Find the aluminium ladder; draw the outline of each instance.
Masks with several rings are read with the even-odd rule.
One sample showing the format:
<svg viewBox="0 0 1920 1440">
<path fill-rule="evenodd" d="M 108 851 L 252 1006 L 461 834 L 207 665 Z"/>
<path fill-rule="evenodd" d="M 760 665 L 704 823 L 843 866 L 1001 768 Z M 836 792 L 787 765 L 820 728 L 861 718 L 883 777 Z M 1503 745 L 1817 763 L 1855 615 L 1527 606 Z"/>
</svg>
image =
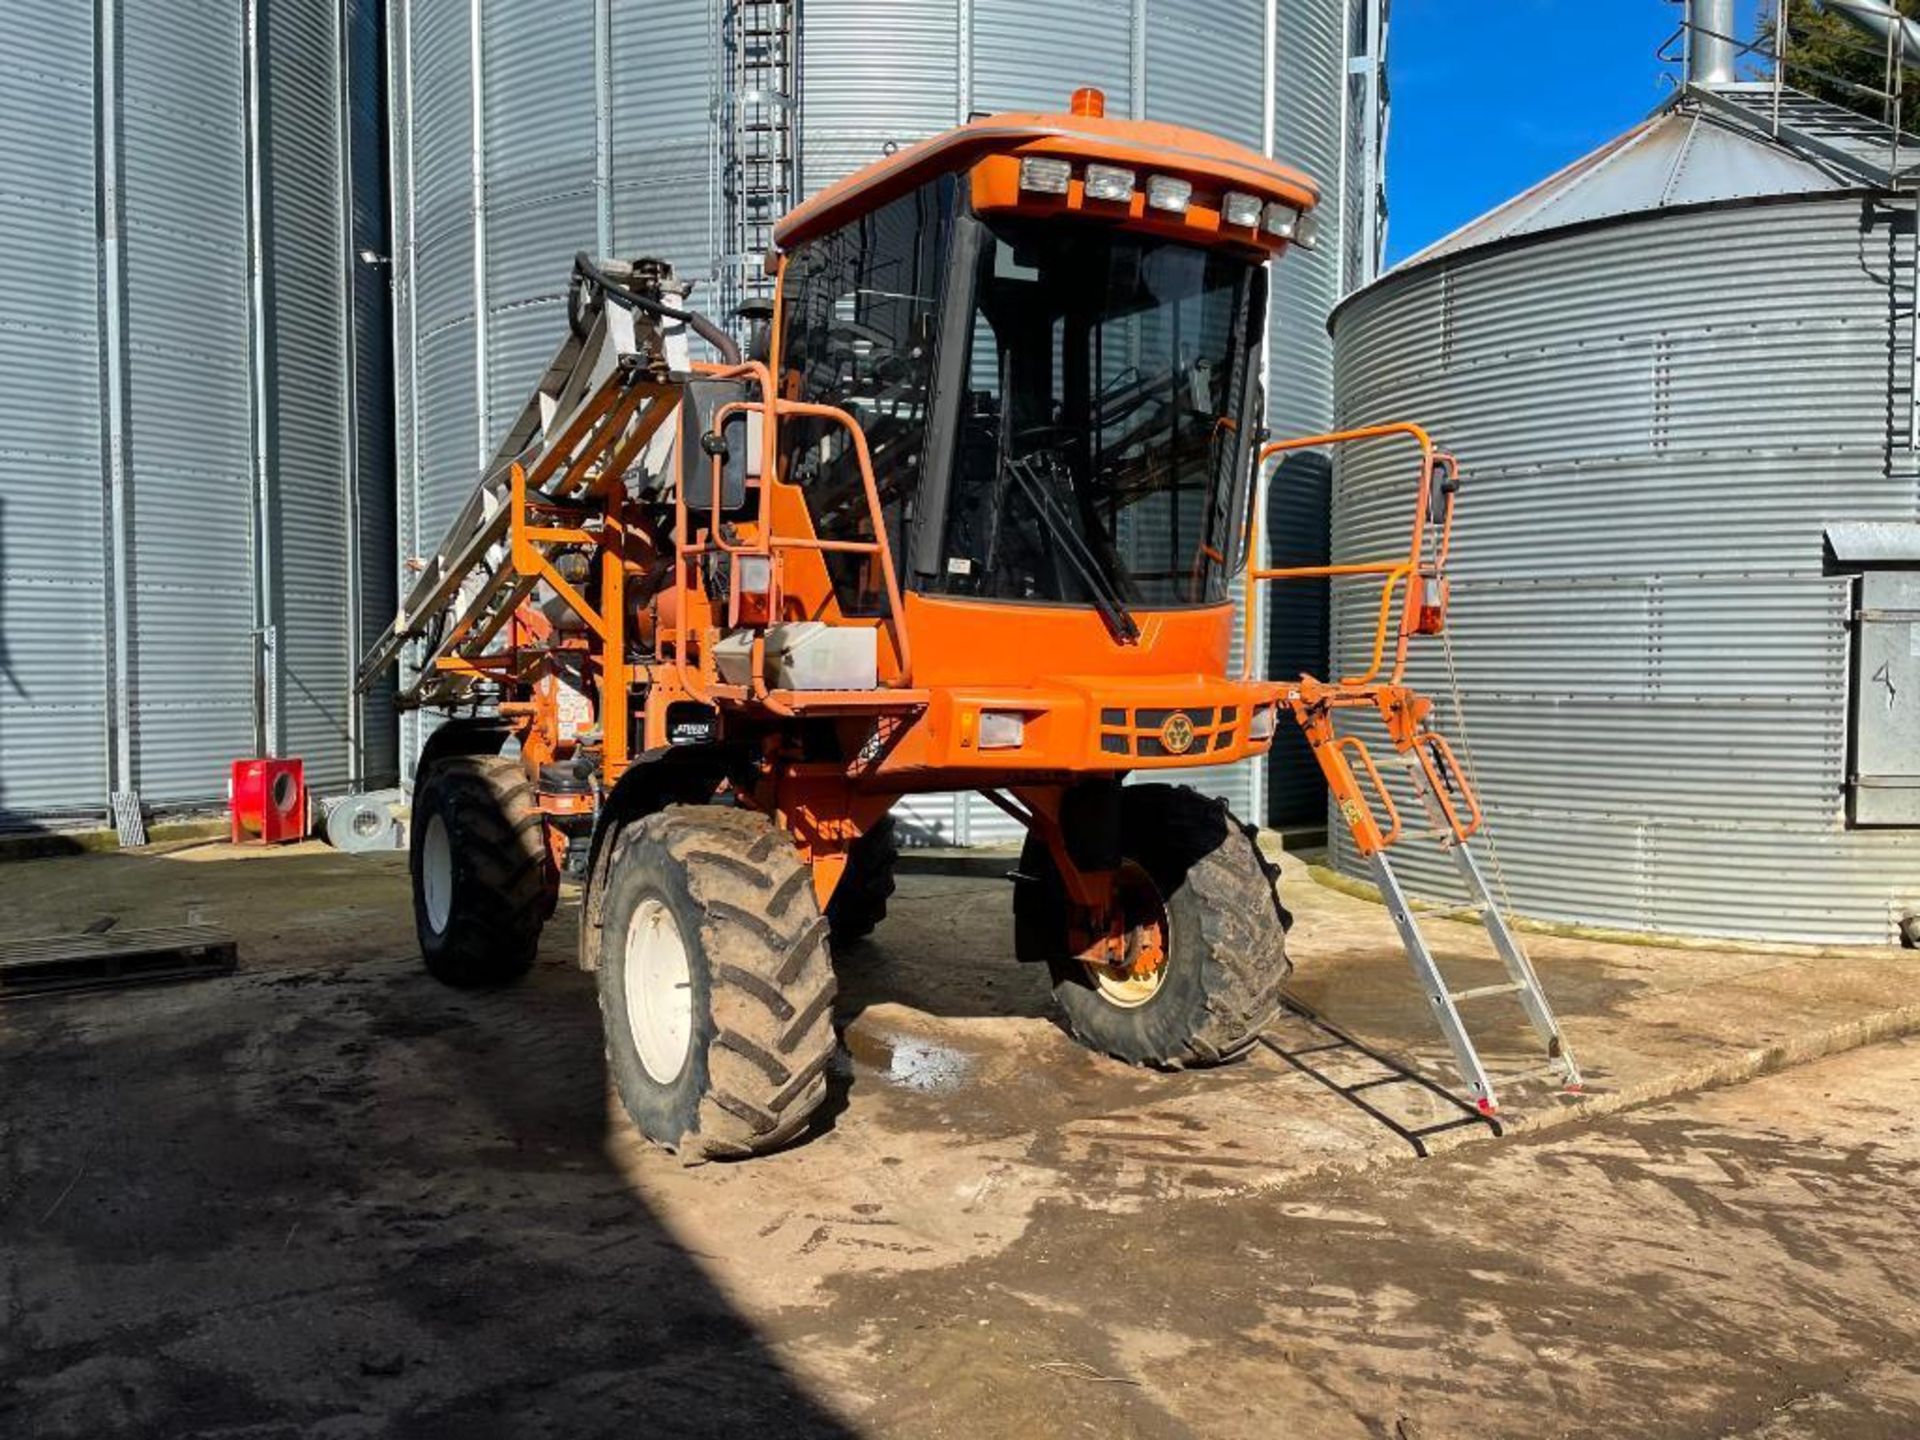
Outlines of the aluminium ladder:
<svg viewBox="0 0 1920 1440">
<path fill-rule="evenodd" d="M 1499 1111 L 1495 1081 L 1506 1084 L 1539 1079 L 1558 1080 L 1565 1090 L 1578 1090 L 1583 1082 L 1527 954 L 1499 906 L 1470 844 L 1470 836 L 1458 833 L 1434 778 L 1413 753 L 1403 751 L 1401 758 L 1430 826 L 1425 833 L 1448 852 L 1465 887 L 1470 907 L 1481 921 L 1509 977 L 1503 982 L 1452 990 L 1417 923 L 1384 847 L 1368 857 L 1372 874 L 1476 1108 L 1490 1116 Z M 1487 1073 L 1459 1010 L 1462 1004 L 1510 995 L 1515 997 L 1544 1048 L 1543 1065 L 1494 1077 Z M 1447 783 L 1449 767 L 1441 769 L 1440 786 Z"/>
</svg>

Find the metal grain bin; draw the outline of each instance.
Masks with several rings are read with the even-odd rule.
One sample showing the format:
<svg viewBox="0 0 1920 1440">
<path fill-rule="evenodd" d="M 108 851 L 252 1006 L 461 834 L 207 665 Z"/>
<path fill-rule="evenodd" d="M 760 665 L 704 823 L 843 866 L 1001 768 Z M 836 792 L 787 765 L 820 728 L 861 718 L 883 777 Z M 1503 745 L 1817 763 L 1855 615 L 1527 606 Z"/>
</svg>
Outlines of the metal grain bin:
<svg viewBox="0 0 1920 1440">
<path fill-rule="evenodd" d="M 1292 255 L 1276 277 L 1275 324 L 1266 377 L 1276 427 L 1323 429 L 1332 415 L 1331 345 L 1323 321 L 1345 283 L 1364 281 L 1380 248 L 1379 155 L 1385 92 L 1374 58 L 1384 54 L 1384 2 L 1337 0 L 786 0 L 394 0 L 389 17 L 394 136 L 400 383 L 400 548 L 403 559 L 433 545 L 550 353 L 574 252 L 660 255 L 701 284 L 694 303 L 721 314 L 752 290 L 768 226 L 777 213 L 863 164 L 984 110 L 1061 109 L 1075 85 L 1103 87 L 1110 110 L 1206 127 L 1302 166 L 1326 187 L 1329 238 L 1318 253 Z M 1304 752 L 1289 754 L 1270 793 L 1252 766 L 1202 777 L 1246 815 L 1319 813 L 1319 780 L 1303 777 Z M 902 812 L 920 838 L 967 842 L 1011 837 L 1014 823 L 977 798 L 915 799 Z M 1291 672 L 1324 656 L 1324 606 L 1307 590 L 1277 601 L 1268 661 Z M 1306 507 L 1275 517 L 1288 554 L 1325 548 L 1325 510 Z M 774 160 L 763 174 L 742 162 L 747 149 L 767 142 Z M 771 127 L 773 142 L 741 138 L 753 126 Z M 407 722 L 408 751 L 418 746 L 418 721 Z"/>
<path fill-rule="evenodd" d="M 1914 397 L 1914 199 L 1871 126 L 1784 91 L 1777 139 L 1770 85 L 1691 86 L 1657 117 L 1349 297 L 1333 318 L 1342 423 L 1417 417 L 1461 456 L 1466 476 L 1454 549 L 1453 642 L 1471 746 L 1501 868 L 1522 913 L 1607 927 L 1810 941 L 1887 941 L 1920 899 L 1920 661 L 1920 591 L 1904 582 L 1920 572 Z M 1411 477 L 1404 453 L 1360 452 L 1336 472 L 1332 542 L 1336 560 L 1385 555 L 1401 544 Z M 1377 591 L 1341 586 L 1332 606 L 1336 662 L 1355 669 Z M 1452 869 L 1434 846 L 1407 842 L 1395 854 L 1414 892 L 1451 898 Z M 1430 643 L 1412 678 L 1441 698 L 1443 727 L 1455 730 L 1446 663 Z M 1360 875 L 1358 856 L 1339 844 L 1339 867 Z"/>
<path fill-rule="evenodd" d="M 96 6 L 13 6 L 0 89 L 0 364 L 5 440 L 0 442 L 0 831 L 100 821 L 115 791 L 162 810 L 222 802 L 229 760 L 265 749 L 305 756 L 310 783 L 323 788 L 391 776 L 397 762 L 391 715 L 352 699 L 352 670 L 361 642 L 382 625 L 393 603 L 385 276 L 354 257 L 385 249 L 374 81 L 379 61 L 374 0 L 325 5 L 104 0 Z"/>
</svg>

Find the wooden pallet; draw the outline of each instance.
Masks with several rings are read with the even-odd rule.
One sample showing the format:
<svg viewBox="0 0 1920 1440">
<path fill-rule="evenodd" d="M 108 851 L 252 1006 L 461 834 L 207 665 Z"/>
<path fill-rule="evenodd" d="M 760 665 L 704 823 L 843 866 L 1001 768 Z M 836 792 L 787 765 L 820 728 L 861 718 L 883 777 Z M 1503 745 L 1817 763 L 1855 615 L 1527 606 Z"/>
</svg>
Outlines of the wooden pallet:
<svg viewBox="0 0 1920 1440">
<path fill-rule="evenodd" d="M 147 929 L 76 934 L 0 942 L 0 999 L 158 983 L 230 974 L 237 967 L 237 944 L 231 936 L 210 925 L 185 925 Z"/>
</svg>

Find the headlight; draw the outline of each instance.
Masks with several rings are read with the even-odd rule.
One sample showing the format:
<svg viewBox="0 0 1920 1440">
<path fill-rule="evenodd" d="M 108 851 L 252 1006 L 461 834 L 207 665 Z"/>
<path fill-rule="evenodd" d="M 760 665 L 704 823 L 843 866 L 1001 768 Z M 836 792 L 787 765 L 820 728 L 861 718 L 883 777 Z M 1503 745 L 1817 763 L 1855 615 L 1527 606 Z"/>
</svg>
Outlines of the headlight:
<svg viewBox="0 0 1920 1440">
<path fill-rule="evenodd" d="M 978 734 L 978 748 L 982 750 L 1020 748 L 1024 739 L 1024 716 L 1017 712 L 1003 712 L 983 711 L 980 716 Z"/>
<path fill-rule="evenodd" d="M 1259 197 L 1242 192 L 1228 192 L 1223 199 L 1222 212 L 1225 223 L 1236 226 L 1256 227 L 1261 223 L 1262 203 Z"/>
<path fill-rule="evenodd" d="M 1317 212 L 1308 212 L 1300 217 L 1295 229 L 1294 242 L 1305 249 L 1312 250 L 1317 248 L 1319 241 L 1320 223 Z"/>
<path fill-rule="evenodd" d="M 1250 718 L 1248 736 L 1250 742 L 1262 742 L 1271 740 L 1275 732 L 1277 716 L 1277 705 L 1270 703 L 1254 710 Z"/>
<path fill-rule="evenodd" d="M 1293 239 L 1300 217 L 1300 212 L 1293 207 L 1279 202 L 1267 204 L 1264 212 L 1263 227 L 1268 234 L 1281 239 Z"/>
<path fill-rule="evenodd" d="M 1030 156 L 1022 158 L 1020 168 L 1020 185 L 1022 189 L 1051 194 L 1066 194 L 1071 176 L 1071 165 L 1067 160 Z"/>
<path fill-rule="evenodd" d="M 1084 191 L 1087 198 L 1094 200 L 1124 202 L 1131 200 L 1135 183 L 1135 172 L 1125 168 L 1094 164 L 1089 164 L 1084 179 Z"/>
<path fill-rule="evenodd" d="M 1188 181 L 1177 177 L 1156 175 L 1148 178 L 1146 190 L 1147 203 L 1150 208 L 1176 213 L 1184 213 L 1187 209 L 1191 198 L 1192 186 Z"/>
</svg>

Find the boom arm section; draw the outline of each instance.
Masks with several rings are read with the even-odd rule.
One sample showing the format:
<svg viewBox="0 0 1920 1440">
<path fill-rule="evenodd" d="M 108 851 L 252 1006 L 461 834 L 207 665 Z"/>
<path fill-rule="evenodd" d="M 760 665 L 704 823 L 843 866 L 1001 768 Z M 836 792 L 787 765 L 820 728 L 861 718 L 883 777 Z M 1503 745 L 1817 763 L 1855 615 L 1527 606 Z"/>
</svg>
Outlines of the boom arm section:
<svg viewBox="0 0 1920 1440">
<path fill-rule="evenodd" d="M 671 435 L 663 423 L 677 403 L 667 377 L 688 371 L 687 322 L 678 304 L 686 292 L 662 262 L 577 266 L 569 297 L 569 333 L 433 554 L 413 562 L 420 572 L 394 619 L 362 659 L 356 683 L 363 691 L 400 659 L 409 641 L 425 641 L 416 669 L 404 676 L 397 697 L 402 708 L 455 708 L 477 702 L 491 677 L 490 643 L 543 582 L 570 590 L 573 584 L 550 564 L 514 565 L 515 540 L 526 560 L 531 545 L 598 542 L 605 526 L 595 497 L 634 478 L 642 488 L 657 490 L 668 484 Z M 528 506 L 577 523 L 573 528 L 513 526 L 515 484 L 523 485 Z"/>
</svg>

